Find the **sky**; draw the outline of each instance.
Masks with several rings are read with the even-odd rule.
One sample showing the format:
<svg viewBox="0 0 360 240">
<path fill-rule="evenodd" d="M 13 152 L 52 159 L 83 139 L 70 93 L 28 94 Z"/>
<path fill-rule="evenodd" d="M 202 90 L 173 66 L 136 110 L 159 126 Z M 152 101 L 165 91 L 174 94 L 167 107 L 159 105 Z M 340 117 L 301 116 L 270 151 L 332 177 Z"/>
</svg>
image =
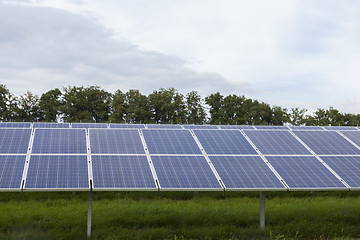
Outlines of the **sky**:
<svg viewBox="0 0 360 240">
<path fill-rule="evenodd" d="M 356 0 L 255 0 L 251 1 L 239 0 L 151 0 L 0 0 L 0 84 L 5 84 L 12 94 L 19 96 L 28 91 L 38 95 L 55 88 L 98 85 L 109 92 L 114 92 L 119 89 L 124 92 L 130 89 L 139 89 L 141 93 L 148 94 L 155 90 L 172 87 L 184 94 L 194 90 L 204 97 L 219 91 L 222 95 L 236 94 L 286 108 L 306 108 L 310 113 L 319 108 L 333 107 L 344 113 L 360 113 L 360 1 Z"/>
</svg>

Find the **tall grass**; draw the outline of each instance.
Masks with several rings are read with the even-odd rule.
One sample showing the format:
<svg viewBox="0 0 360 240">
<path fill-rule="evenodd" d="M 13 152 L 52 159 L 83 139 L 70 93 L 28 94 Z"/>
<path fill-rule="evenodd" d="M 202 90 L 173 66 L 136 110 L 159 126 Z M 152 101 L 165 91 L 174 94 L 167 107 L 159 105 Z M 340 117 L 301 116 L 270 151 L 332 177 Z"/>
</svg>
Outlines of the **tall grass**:
<svg viewBox="0 0 360 240">
<path fill-rule="evenodd" d="M 139 193 L 129 192 L 94 192 L 93 197 L 93 206 L 92 239 L 355 239 L 360 238 L 360 194 L 349 192 L 335 192 L 313 193 L 306 192 L 292 193 L 267 193 L 266 200 L 266 231 L 259 230 L 259 193 L 228 193 L 223 192 L 213 193 L 195 193 L 191 192 L 175 193 L 143 192 Z M 87 203 L 87 193 L 73 193 L 0 193 L 0 239 L 86 239 Z"/>
</svg>

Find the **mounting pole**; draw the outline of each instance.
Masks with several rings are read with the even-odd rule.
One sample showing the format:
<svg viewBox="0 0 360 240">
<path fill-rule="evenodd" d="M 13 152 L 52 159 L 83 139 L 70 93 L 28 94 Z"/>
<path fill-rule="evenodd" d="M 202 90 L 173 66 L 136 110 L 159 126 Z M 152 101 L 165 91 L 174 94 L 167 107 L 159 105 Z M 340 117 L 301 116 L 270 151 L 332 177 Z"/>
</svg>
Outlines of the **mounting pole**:
<svg viewBox="0 0 360 240">
<path fill-rule="evenodd" d="M 90 239 L 91 239 L 91 232 L 92 216 L 92 191 L 89 191 L 88 196 L 88 208 L 87 225 L 87 238 Z"/>
<path fill-rule="evenodd" d="M 260 192 L 260 215 L 259 217 L 260 229 L 263 230 L 265 229 L 265 193 L 261 191 Z"/>
</svg>

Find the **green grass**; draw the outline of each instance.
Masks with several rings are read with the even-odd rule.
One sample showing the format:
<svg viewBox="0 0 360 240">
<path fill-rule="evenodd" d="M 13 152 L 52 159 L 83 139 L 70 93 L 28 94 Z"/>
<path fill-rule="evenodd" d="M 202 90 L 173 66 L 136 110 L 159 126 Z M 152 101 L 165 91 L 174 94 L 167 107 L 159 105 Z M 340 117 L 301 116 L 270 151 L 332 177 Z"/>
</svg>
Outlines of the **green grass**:
<svg viewBox="0 0 360 240">
<path fill-rule="evenodd" d="M 259 230 L 259 193 L 223 192 L 208 193 L 204 192 L 197 193 L 189 192 L 178 193 L 168 192 L 94 192 L 93 197 L 93 214 L 92 239 L 245 239 L 360 239 L 360 192 L 328 192 L 266 193 L 266 231 Z M 78 192 L 74 195 L 68 192 L 60 193 L 28 193 L 0 193 L 0 239 L 86 239 L 87 203 L 87 193 Z"/>
</svg>

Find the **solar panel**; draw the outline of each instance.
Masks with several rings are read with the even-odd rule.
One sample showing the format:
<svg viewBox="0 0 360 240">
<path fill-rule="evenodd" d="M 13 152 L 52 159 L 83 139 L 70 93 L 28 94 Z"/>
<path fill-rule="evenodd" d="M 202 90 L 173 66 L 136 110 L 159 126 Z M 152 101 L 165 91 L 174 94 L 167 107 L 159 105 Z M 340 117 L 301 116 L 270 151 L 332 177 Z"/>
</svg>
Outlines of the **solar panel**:
<svg viewBox="0 0 360 240">
<path fill-rule="evenodd" d="M 284 180 L 291 189 L 309 189 L 317 190 L 326 189 L 346 189 L 346 186 L 338 179 L 319 161 L 313 156 L 270 156 L 265 157 Z"/>
<path fill-rule="evenodd" d="M 26 154 L 28 150 L 29 143 L 32 130 L 30 128 L 26 129 L 14 128 L 3 128 L 1 129 L 0 130 L 0 153 L 3 154 Z"/>
<path fill-rule="evenodd" d="M 258 154 L 255 150 L 245 138 L 240 131 L 236 130 L 194 130 L 194 132 L 202 146 L 207 154 Z"/>
<path fill-rule="evenodd" d="M 329 131 L 323 130 L 325 131 L 298 131 L 294 133 L 309 147 L 317 154 L 321 154 L 325 155 L 330 154 L 349 155 L 353 155 L 360 154 L 360 150 L 354 146 L 348 141 L 335 131 Z"/>
<path fill-rule="evenodd" d="M 26 180 L 24 189 L 39 189 L 46 190 L 67 189 L 88 190 L 89 188 L 88 168 L 86 155 L 32 155 L 30 158 Z"/>
<path fill-rule="evenodd" d="M 296 155 L 301 155 L 305 154 L 310 155 L 312 154 L 288 131 L 278 130 L 261 131 L 250 130 L 244 130 L 245 133 L 260 151 L 263 154 L 273 154 Z"/>
<path fill-rule="evenodd" d="M 303 130 L 324 130 L 323 127 L 317 126 L 290 126 L 290 129 L 294 131 Z"/>
<path fill-rule="evenodd" d="M 360 131 L 342 131 L 341 133 L 343 134 L 358 146 L 360 146 Z"/>
<path fill-rule="evenodd" d="M 105 123 L 72 123 L 71 126 L 73 128 L 107 128 L 107 124 Z"/>
<path fill-rule="evenodd" d="M 280 181 L 261 158 L 262 157 L 256 156 L 210 156 L 209 158 L 213 164 L 226 188 L 226 189 L 230 190 L 253 189 L 273 189 L 284 190 L 286 189 Z"/>
<path fill-rule="evenodd" d="M 220 125 L 218 126 L 222 129 L 254 129 L 254 127 L 250 125 Z"/>
<path fill-rule="evenodd" d="M 29 128 L 31 127 L 31 123 L 27 122 L 0 122 L 0 128 Z"/>
<path fill-rule="evenodd" d="M 184 125 L 182 126 L 186 129 L 217 129 L 219 128 L 215 125 Z"/>
<path fill-rule="evenodd" d="M 203 156 L 151 156 L 152 160 L 160 185 L 160 189 L 167 190 L 182 190 L 180 189 L 189 190 L 222 190 L 221 186 L 211 169 L 206 160 Z"/>
<path fill-rule="evenodd" d="M 288 130 L 289 128 L 285 126 L 280 126 L 264 125 L 256 125 L 255 128 L 259 130 Z"/>
<path fill-rule="evenodd" d="M 360 188 L 360 156 L 325 156 L 321 157 L 329 167 L 333 169 L 349 186 L 353 188 Z"/>
<path fill-rule="evenodd" d="M 0 155 L 0 191 L 2 190 L 6 191 L 13 190 L 21 190 L 23 170 L 25 165 L 26 155 Z"/>
<path fill-rule="evenodd" d="M 143 124 L 109 124 L 110 128 L 128 128 L 141 129 L 145 128 L 145 125 Z"/>
<path fill-rule="evenodd" d="M 157 190 L 157 187 L 153 178 L 148 161 L 146 156 L 109 156 L 98 155 L 92 156 L 93 176 L 93 189 L 96 190 L 115 190 L 115 189 L 119 190 L 123 189 L 124 190 Z"/>
<path fill-rule="evenodd" d="M 69 128 L 70 126 L 70 124 L 68 123 L 58 123 L 42 122 L 36 122 L 33 124 L 33 128 Z"/>
<path fill-rule="evenodd" d="M 358 130 L 356 127 L 352 126 L 325 126 L 324 128 L 327 130 Z"/>
<path fill-rule="evenodd" d="M 34 140 L 32 148 L 32 153 L 49 154 L 86 154 L 87 152 L 86 137 L 86 133 L 85 129 L 36 129 L 35 132 Z"/>
<path fill-rule="evenodd" d="M 90 129 L 89 132 L 91 151 L 91 153 L 100 154 L 145 154 L 145 150 L 141 141 L 139 133 L 137 129 Z"/>
<path fill-rule="evenodd" d="M 203 154 L 194 139 L 189 130 L 167 130 L 143 129 L 142 132 L 150 154 Z"/>
<path fill-rule="evenodd" d="M 181 125 L 173 124 L 147 124 L 147 127 L 150 129 L 182 129 L 182 126 Z"/>
</svg>

